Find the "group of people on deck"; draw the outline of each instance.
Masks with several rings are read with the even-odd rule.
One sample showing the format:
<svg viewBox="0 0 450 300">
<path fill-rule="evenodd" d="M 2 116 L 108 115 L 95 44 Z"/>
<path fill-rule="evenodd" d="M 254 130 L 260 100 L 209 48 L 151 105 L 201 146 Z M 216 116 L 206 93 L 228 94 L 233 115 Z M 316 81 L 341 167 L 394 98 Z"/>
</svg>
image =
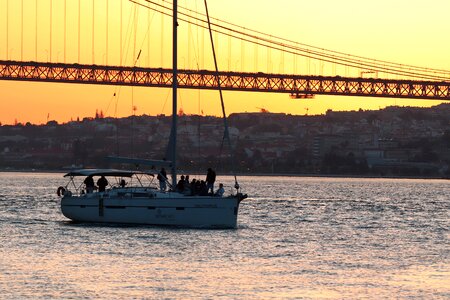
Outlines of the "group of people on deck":
<svg viewBox="0 0 450 300">
<path fill-rule="evenodd" d="M 215 171 L 208 167 L 206 178 L 206 180 L 202 180 L 192 179 L 192 181 L 189 180 L 189 175 L 181 175 L 180 179 L 177 184 L 174 190 L 183 194 L 192 196 L 197 195 L 202 196 L 213 195 L 218 197 L 222 197 L 224 193 L 224 188 L 221 182 L 217 191 L 214 191 L 214 184 L 216 179 L 216 175 Z M 97 186 L 96 186 L 92 175 L 85 178 L 84 183 L 86 187 L 86 193 L 92 193 L 96 190 L 98 185 L 98 192 L 104 192 L 109 183 L 105 176 L 101 176 L 97 181 Z M 157 177 L 160 187 L 160 191 L 166 191 L 167 187 L 167 174 L 164 168 L 162 168 Z M 125 182 L 123 179 L 120 184 L 121 188 L 125 186 Z"/>
<path fill-rule="evenodd" d="M 85 178 L 84 182 L 86 189 L 86 193 L 92 193 L 96 190 L 98 190 L 98 192 L 105 192 L 107 187 L 109 183 L 107 179 L 102 175 L 97 181 L 97 187 L 94 182 L 93 175 L 90 175 Z M 126 181 L 122 178 L 119 183 L 119 187 L 123 188 L 127 185 Z"/>
<path fill-rule="evenodd" d="M 189 175 L 181 175 L 180 179 L 177 184 L 174 190 L 183 194 L 192 196 L 197 195 L 202 196 L 213 195 L 218 197 L 222 197 L 224 193 L 224 188 L 222 183 L 219 184 L 219 189 L 214 192 L 214 185 L 216 178 L 216 173 L 210 168 L 208 168 L 206 178 L 206 180 L 193 179 L 190 182 Z M 159 181 L 161 191 L 165 191 L 167 188 L 166 184 L 167 180 L 167 174 L 164 168 L 162 168 L 157 177 Z"/>
<path fill-rule="evenodd" d="M 94 190 L 97 189 L 97 188 L 95 185 L 94 180 L 92 175 L 89 175 L 89 176 L 85 178 L 84 183 L 86 187 L 86 192 L 89 193 L 93 193 Z M 103 192 L 105 191 L 108 184 L 109 184 L 107 178 L 106 180 L 105 176 L 101 176 L 97 181 L 98 190 L 98 192 Z"/>
</svg>

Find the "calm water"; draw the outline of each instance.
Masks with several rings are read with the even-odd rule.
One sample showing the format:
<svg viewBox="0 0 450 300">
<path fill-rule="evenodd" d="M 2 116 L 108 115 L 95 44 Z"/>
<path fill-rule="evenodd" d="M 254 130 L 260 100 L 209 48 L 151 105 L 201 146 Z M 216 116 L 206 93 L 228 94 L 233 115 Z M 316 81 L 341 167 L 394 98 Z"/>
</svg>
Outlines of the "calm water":
<svg viewBox="0 0 450 300">
<path fill-rule="evenodd" d="M 52 298 L 121 299 L 125 298 L 178 299 L 206 298 L 261 299 L 319 298 L 324 299 L 361 298 L 397 298 L 442 299 L 450 297 L 450 182 L 441 180 L 414 180 L 261 177 L 242 177 L 239 182 L 252 197 L 241 204 L 238 230 L 202 230 L 169 228 L 87 225 L 70 223 L 60 213 L 56 187 L 65 182 L 60 174 L 0 173 L 1 188 L 0 196 L 0 299 L 45 299 Z M 222 182 L 229 183 L 231 178 L 219 178 Z"/>
</svg>

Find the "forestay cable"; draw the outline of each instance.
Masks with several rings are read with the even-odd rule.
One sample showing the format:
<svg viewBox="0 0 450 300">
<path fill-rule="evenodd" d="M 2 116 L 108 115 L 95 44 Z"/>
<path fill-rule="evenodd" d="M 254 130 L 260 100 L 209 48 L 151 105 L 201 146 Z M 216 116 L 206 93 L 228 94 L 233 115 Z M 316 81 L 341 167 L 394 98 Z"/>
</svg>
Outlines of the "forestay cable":
<svg viewBox="0 0 450 300">
<path fill-rule="evenodd" d="M 220 98 L 223 117 L 224 123 L 224 139 L 226 139 L 230 150 L 230 154 L 232 167 L 232 171 L 235 181 L 235 188 L 239 191 L 239 186 L 234 168 L 235 164 L 234 163 L 234 157 L 232 149 L 231 142 L 225 109 L 223 98 L 222 89 L 221 89 L 219 73 L 215 50 L 210 21 L 207 3 L 207 0 L 204 0 L 207 19 L 212 49 L 213 55 L 216 74 L 215 75 L 217 81 L 217 85 L 219 92 Z"/>
</svg>

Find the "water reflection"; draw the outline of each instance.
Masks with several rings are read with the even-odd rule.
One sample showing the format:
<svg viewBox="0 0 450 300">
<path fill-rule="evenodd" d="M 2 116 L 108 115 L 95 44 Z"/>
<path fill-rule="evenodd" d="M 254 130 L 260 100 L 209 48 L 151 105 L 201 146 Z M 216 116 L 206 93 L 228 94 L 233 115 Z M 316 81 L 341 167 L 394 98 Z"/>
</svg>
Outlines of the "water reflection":
<svg viewBox="0 0 450 300">
<path fill-rule="evenodd" d="M 238 230 L 200 230 L 138 226 L 103 226 L 68 222 L 59 212 L 59 204 L 55 197 L 55 188 L 62 183 L 60 174 L 24 174 L 0 173 L 0 180 L 6 184 L 0 198 L 0 266 L 0 294 L 12 299 L 27 298 L 105 298 L 250 298 L 259 299 L 314 298 L 331 299 L 354 298 L 444 298 L 450 294 L 449 247 L 449 182 L 437 180 L 404 180 L 276 177 L 241 177 L 241 184 L 252 197 L 242 203 Z M 224 178 L 223 182 L 232 186 L 232 178 Z"/>
</svg>

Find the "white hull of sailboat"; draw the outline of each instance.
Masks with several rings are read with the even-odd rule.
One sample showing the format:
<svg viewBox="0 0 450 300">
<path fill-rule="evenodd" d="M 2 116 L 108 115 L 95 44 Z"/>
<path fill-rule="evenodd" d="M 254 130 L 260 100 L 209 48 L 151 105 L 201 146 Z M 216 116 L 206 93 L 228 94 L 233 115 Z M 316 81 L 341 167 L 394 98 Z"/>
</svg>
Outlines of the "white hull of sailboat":
<svg viewBox="0 0 450 300">
<path fill-rule="evenodd" d="M 134 197 L 130 195 L 109 195 L 106 193 L 93 193 L 80 196 L 66 196 L 61 199 L 61 208 L 63 215 L 74 221 L 83 222 L 131 224 L 165 225 L 174 226 L 210 228 L 236 228 L 239 205 L 240 199 L 236 196 L 225 197 L 199 196 L 187 196 L 177 193 L 163 193 L 151 194 L 151 196 L 140 196 Z"/>
</svg>

